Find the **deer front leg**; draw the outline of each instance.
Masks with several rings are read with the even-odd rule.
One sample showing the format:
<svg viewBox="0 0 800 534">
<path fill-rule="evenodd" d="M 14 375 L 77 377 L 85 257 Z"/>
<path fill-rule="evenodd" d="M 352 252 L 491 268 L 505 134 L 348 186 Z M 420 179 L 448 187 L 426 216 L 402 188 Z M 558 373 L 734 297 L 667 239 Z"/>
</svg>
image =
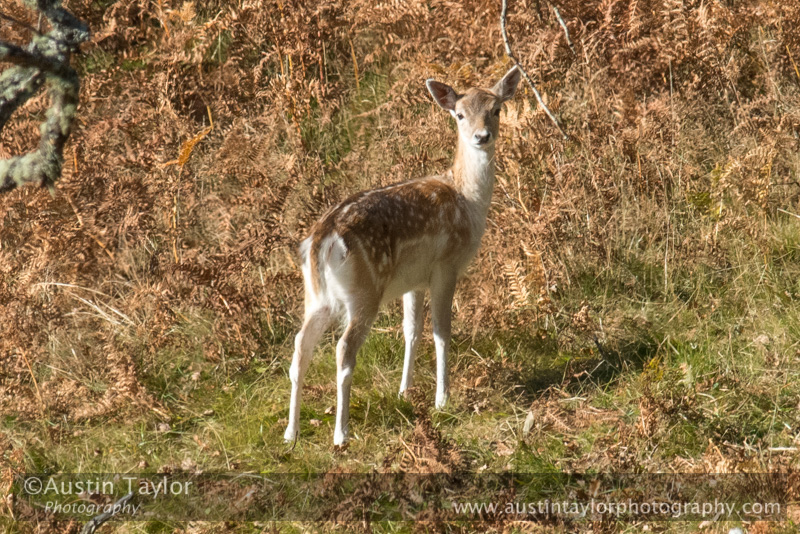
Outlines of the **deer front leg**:
<svg viewBox="0 0 800 534">
<path fill-rule="evenodd" d="M 451 316 L 452 302 L 455 289 L 456 279 L 454 274 L 447 272 L 434 273 L 431 286 L 431 307 L 433 323 L 433 329 L 436 357 L 436 388 L 435 407 L 442 410 L 447 402 L 449 395 L 448 363 L 447 359 L 451 336 Z"/>
<path fill-rule="evenodd" d="M 399 393 L 402 396 L 406 390 L 413 385 L 414 362 L 417 348 L 422 332 L 424 317 L 424 291 L 420 290 L 407 292 L 403 295 L 404 315 L 403 326 L 405 341 L 405 352 L 403 370 Z"/>
</svg>

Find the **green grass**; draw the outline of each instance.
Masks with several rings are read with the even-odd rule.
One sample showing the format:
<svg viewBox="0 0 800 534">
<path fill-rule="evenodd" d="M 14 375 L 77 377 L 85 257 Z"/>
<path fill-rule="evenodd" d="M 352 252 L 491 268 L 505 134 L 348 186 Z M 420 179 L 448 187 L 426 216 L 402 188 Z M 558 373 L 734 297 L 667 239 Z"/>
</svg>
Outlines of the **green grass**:
<svg viewBox="0 0 800 534">
<path fill-rule="evenodd" d="M 618 470 L 633 464 L 647 470 L 668 469 L 677 457 L 696 462 L 709 455 L 709 443 L 745 450 L 755 465 L 768 466 L 771 447 L 793 447 L 800 422 L 795 410 L 800 398 L 797 364 L 800 326 L 798 245 L 800 233 L 793 223 L 780 218 L 769 222 L 767 247 L 739 246 L 735 264 L 725 268 L 671 269 L 664 294 L 663 270 L 650 250 L 625 251 L 632 257 L 617 270 L 607 269 L 561 299 L 588 299 L 605 304 L 595 315 L 626 317 L 603 342 L 606 358 L 588 340 L 561 340 L 558 315 L 550 331 L 519 330 L 466 338 L 457 329 L 451 356 L 453 383 L 452 404 L 441 414 L 428 407 L 433 427 L 454 444 L 470 469 L 554 472 L 579 469 Z M 7 415 L 3 420 L 3 432 L 26 442 L 25 465 L 29 471 L 131 472 L 159 470 L 163 465 L 208 471 L 315 472 L 336 469 L 365 472 L 397 464 L 403 442 L 412 442 L 416 415 L 412 404 L 396 395 L 402 369 L 403 344 L 396 306 L 383 316 L 360 352 L 354 379 L 351 415 L 353 441 L 345 453 L 331 447 L 335 398 L 334 336 L 326 336 L 318 349 L 306 380 L 300 439 L 292 451 L 282 441 L 289 391 L 288 369 L 293 333 L 278 335 L 244 366 L 206 360 L 203 349 L 215 341 L 212 321 L 202 314 L 183 309 L 170 336 L 177 341 L 170 349 L 156 353 L 142 370 L 144 382 L 166 410 L 168 421 L 151 412 L 135 410 L 122 419 L 73 423 L 52 415 L 39 424 L 20 422 Z M 521 428 L 530 404 L 543 403 L 553 389 L 575 400 L 554 402 L 568 410 L 562 425 L 538 422 L 526 436 Z M 432 343 L 425 341 L 418 357 L 416 382 L 431 403 L 434 380 Z M 589 409 L 616 413 L 617 420 L 581 423 L 581 413 Z M 633 458 L 626 465 L 605 448 L 623 438 Z M 472 388 L 471 378 L 488 373 L 489 387 Z M 594 467 L 582 458 L 608 455 Z M 635 431 L 642 418 L 647 418 L 648 432 Z M 636 280 L 633 289 L 621 282 L 633 274 Z M 503 442 L 512 453 L 505 454 L 497 442 Z M 148 527 L 149 533 L 170 527 Z"/>
<path fill-rule="evenodd" d="M 81 63 L 82 68 L 85 72 L 81 74 L 93 74 L 104 71 L 114 65 L 116 59 L 114 55 L 107 52 L 100 48 L 96 48 L 91 54 L 87 55 Z"/>
</svg>

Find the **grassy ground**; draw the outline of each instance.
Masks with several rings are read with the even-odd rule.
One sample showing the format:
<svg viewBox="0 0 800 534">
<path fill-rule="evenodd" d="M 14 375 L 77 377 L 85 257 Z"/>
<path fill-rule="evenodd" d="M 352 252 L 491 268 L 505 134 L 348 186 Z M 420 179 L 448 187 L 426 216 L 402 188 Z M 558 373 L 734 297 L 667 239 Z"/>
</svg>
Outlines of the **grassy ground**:
<svg viewBox="0 0 800 534">
<path fill-rule="evenodd" d="M 545 5 L 511 6 L 510 27 L 517 51 L 573 137 L 561 142 L 527 90 L 502 115 L 497 186 L 483 249 L 456 295 L 451 404 L 443 412 L 433 410 L 433 347 L 427 325 L 411 400 L 398 398 L 403 346 L 399 304 L 387 308 L 359 355 L 352 396 L 351 442 L 344 452 L 332 448 L 335 371 L 332 333 L 320 344 L 306 381 L 300 439 L 292 450 L 282 442 L 289 391 L 288 367 L 303 300 L 294 247 L 320 212 L 353 191 L 446 169 L 452 154 L 453 126 L 425 96 L 422 80 L 433 75 L 458 87 L 493 83 L 507 67 L 496 25 L 499 6 L 482 2 L 447 5 L 320 4 L 319 11 L 293 3 L 252 5 L 66 1 L 99 35 L 78 61 L 84 82 L 81 116 L 56 197 L 29 188 L 0 197 L 0 465 L 4 492 L 15 474 L 30 472 L 376 472 L 398 473 L 476 471 L 638 473 L 795 472 L 800 456 L 800 233 L 798 195 L 800 92 L 799 8 L 770 2 L 698 5 L 679 2 L 558 3 L 575 47 L 572 53 L 551 8 Z M 415 524 L 175 524 L 153 522 L 106 525 L 108 532 L 240 532 L 341 530 L 410 531 L 472 531 L 725 532 L 741 523 Z M 43 101 L 30 104 L 0 136 L 0 155 L 16 154 L 34 141 Z M 9 531 L 78 532 L 77 522 L 16 523 L 1 504 L 0 524 Z M 744 524 L 753 533 L 794 532 L 798 511 L 791 505 L 785 522 Z M 200 138 L 211 114 L 215 128 Z M 461 35 L 473 23 L 485 31 Z M 185 164 L 164 165 L 184 153 Z"/>
</svg>

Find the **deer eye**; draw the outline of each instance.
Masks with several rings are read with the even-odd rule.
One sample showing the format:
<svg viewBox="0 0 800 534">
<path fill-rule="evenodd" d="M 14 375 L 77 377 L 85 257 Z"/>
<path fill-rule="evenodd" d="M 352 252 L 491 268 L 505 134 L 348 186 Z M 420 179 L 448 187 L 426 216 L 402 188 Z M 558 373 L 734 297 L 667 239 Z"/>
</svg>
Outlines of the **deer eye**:
<svg viewBox="0 0 800 534">
<path fill-rule="evenodd" d="M 501 111 L 500 108 L 499 108 L 494 111 L 494 115 L 499 117 Z"/>
<path fill-rule="evenodd" d="M 465 116 L 461 113 L 457 113 L 457 115 L 456 116 L 458 120 L 462 120 L 464 117 Z"/>
</svg>

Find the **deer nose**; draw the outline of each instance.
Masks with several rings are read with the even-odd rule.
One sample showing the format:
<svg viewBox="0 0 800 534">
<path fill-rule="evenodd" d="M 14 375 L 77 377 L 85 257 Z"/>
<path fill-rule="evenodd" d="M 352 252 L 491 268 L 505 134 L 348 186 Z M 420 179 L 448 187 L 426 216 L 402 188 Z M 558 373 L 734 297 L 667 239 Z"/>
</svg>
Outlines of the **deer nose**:
<svg viewBox="0 0 800 534">
<path fill-rule="evenodd" d="M 490 140 L 491 134 L 490 132 L 483 130 L 485 131 L 479 131 L 474 134 L 474 139 L 476 143 L 480 145 L 485 144 Z"/>
</svg>

